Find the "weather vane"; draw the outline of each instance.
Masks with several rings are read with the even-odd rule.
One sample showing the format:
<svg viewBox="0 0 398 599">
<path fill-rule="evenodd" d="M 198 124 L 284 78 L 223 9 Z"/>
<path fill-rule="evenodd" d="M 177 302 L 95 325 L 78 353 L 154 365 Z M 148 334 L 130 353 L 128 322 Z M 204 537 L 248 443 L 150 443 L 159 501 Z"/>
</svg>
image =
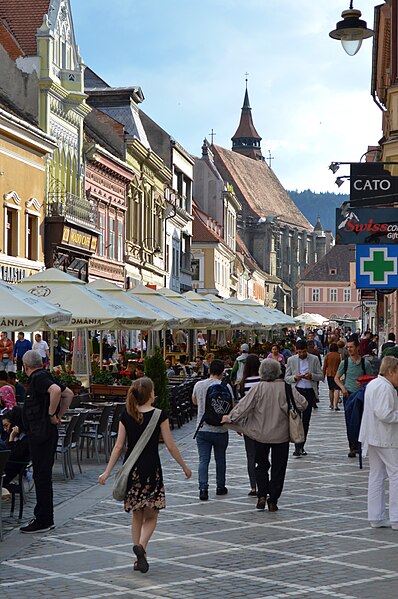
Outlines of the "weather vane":
<svg viewBox="0 0 398 599">
<path fill-rule="evenodd" d="M 214 138 L 216 136 L 216 132 L 215 134 L 213 127 L 211 131 L 209 134 L 209 135 L 211 139 L 211 143 L 213 146 Z"/>
<path fill-rule="evenodd" d="M 269 148 L 268 152 L 268 156 L 267 158 L 268 162 L 268 166 L 271 168 L 272 159 L 273 161 L 274 159 L 275 158 L 271 155 L 271 151 Z"/>
</svg>

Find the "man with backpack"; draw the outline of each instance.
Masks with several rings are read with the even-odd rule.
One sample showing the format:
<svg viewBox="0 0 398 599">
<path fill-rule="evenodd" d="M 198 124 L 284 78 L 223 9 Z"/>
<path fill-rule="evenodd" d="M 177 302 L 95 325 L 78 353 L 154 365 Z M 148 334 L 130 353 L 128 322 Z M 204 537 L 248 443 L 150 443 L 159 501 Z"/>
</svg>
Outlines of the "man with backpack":
<svg viewBox="0 0 398 599">
<path fill-rule="evenodd" d="M 199 459 L 198 477 L 199 481 L 199 498 L 203 501 L 208 500 L 208 470 L 212 451 L 213 449 L 216 467 L 216 495 L 224 495 L 229 492 L 225 485 L 226 477 L 226 452 L 228 444 L 228 432 L 221 424 L 221 416 L 232 410 L 232 390 L 229 385 L 224 385 L 222 381 L 224 369 L 223 360 L 215 359 L 211 362 L 209 370 L 210 374 L 209 378 L 198 382 L 195 386 L 192 397 L 192 403 L 198 407 L 197 420 L 198 427 L 195 435 L 198 447 Z M 219 413 L 212 409 L 212 405 L 221 407 Z"/>
<path fill-rule="evenodd" d="M 342 360 L 335 376 L 335 382 L 341 390 L 343 394 L 343 402 L 345 410 L 349 396 L 358 390 L 357 379 L 364 375 L 372 375 L 372 370 L 371 365 L 368 360 L 360 356 L 359 349 L 359 343 L 357 335 L 352 335 L 348 340 L 346 346 L 349 356 Z M 349 444 L 349 448 L 348 457 L 355 458 L 358 451 L 358 445 L 357 440 L 351 437 L 349 424 L 346 416 L 346 420 L 347 436 Z"/>
</svg>

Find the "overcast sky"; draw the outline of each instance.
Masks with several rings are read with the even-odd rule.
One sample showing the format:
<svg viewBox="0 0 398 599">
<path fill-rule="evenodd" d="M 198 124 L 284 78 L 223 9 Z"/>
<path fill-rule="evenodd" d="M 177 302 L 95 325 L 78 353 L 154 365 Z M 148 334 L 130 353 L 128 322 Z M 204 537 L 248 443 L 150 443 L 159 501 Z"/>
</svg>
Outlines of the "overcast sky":
<svg viewBox="0 0 398 599">
<path fill-rule="evenodd" d="M 140 85 L 146 98 L 141 107 L 191 153 L 199 155 L 202 142 L 212 129 L 216 132 L 215 143 L 227 148 L 231 147 L 231 137 L 238 126 L 244 93 L 245 72 L 249 72 L 249 93 L 255 126 L 262 137 L 262 152 L 267 157 L 269 148 L 274 156 L 273 169 L 286 188 L 302 190 L 308 188 L 318 191 L 338 191 L 334 183 L 335 177 L 327 168 L 331 161 L 357 161 L 370 143 L 376 145 L 381 136 L 381 112 L 370 96 L 372 41 L 367 39 L 356 56 L 350 57 L 343 51 L 340 42 L 330 39 L 328 33 L 340 19 L 341 11 L 348 8 L 349 0 L 111 0 L 71 0 L 77 41 L 85 62 L 112 86 Z M 355 0 L 354 7 L 359 8 L 369 27 L 373 27 L 374 0 Z M 348 193 L 347 182 L 339 191 Z"/>
</svg>

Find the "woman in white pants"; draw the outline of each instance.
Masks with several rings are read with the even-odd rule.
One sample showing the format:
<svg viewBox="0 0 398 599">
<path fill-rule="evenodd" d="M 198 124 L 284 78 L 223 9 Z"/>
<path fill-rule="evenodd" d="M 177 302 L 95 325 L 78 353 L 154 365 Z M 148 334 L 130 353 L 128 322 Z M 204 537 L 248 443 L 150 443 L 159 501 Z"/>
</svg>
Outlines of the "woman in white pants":
<svg viewBox="0 0 398 599">
<path fill-rule="evenodd" d="M 396 387 L 398 387 L 398 359 L 388 355 L 382 361 L 378 377 L 368 384 L 365 392 L 364 407 L 359 439 L 362 444 L 363 455 L 368 454 L 370 466 L 368 488 L 368 517 L 371 527 L 378 528 L 392 526 L 393 530 L 398 530 L 398 397 Z M 388 477 L 389 483 L 389 508 L 390 522 L 386 516 L 385 493 L 384 482 Z"/>
</svg>

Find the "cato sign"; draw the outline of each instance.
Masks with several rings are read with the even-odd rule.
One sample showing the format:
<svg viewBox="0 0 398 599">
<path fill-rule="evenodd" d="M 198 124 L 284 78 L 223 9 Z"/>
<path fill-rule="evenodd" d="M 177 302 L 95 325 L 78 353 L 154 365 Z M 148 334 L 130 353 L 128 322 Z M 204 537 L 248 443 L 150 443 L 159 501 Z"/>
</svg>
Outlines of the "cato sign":
<svg viewBox="0 0 398 599">
<path fill-rule="evenodd" d="M 357 245 L 356 250 L 356 287 L 359 289 L 398 289 L 398 245 L 379 245 L 375 246 L 367 245 Z"/>
</svg>

